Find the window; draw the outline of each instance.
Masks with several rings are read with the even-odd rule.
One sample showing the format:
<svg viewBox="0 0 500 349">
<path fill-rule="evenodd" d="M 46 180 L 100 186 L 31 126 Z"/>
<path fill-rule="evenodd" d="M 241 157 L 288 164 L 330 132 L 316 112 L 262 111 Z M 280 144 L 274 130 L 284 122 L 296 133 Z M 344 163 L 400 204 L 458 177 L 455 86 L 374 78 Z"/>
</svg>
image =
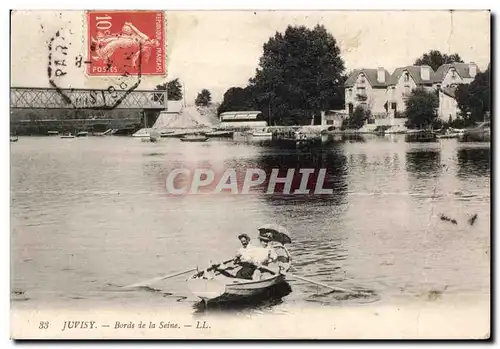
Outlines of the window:
<svg viewBox="0 0 500 349">
<path fill-rule="evenodd" d="M 366 88 L 364 87 L 357 87 L 357 94 L 360 95 L 364 95 L 362 96 L 366 95 Z"/>
<path fill-rule="evenodd" d="M 405 82 L 409 82 L 409 75 L 408 71 L 405 71 L 403 75 L 403 81 Z"/>
<path fill-rule="evenodd" d="M 360 83 L 363 84 L 366 82 L 365 76 L 366 75 L 362 74 L 360 76 Z"/>
<path fill-rule="evenodd" d="M 396 110 L 397 106 L 397 103 L 396 102 L 392 102 L 391 104 L 391 108 L 392 110 Z"/>
<path fill-rule="evenodd" d="M 456 70 L 454 69 L 452 69 L 451 72 L 452 76 L 451 76 L 453 80 L 455 80 L 457 76 L 456 74 Z"/>
<path fill-rule="evenodd" d="M 352 96 L 352 88 L 351 88 L 349 89 L 348 90 L 348 96 Z"/>
</svg>

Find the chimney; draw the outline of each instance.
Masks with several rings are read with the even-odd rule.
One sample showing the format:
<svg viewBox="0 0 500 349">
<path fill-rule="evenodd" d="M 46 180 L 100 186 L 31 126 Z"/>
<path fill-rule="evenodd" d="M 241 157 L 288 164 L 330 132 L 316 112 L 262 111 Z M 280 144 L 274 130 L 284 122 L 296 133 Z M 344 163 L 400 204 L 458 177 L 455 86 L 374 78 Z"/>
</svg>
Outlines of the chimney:
<svg viewBox="0 0 500 349">
<path fill-rule="evenodd" d="M 421 69 L 421 79 L 425 81 L 430 81 L 430 66 L 422 65 L 420 71 Z"/>
<path fill-rule="evenodd" d="M 377 70 L 377 81 L 380 83 L 386 83 L 386 80 L 385 69 L 381 67 L 380 66 Z"/>
<path fill-rule="evenodd" d="M 469 74 L 471 78 L 474 78 L 477 74 L 477 67 L 475 63 L 474 62 L 470 62 L 472 63 L 469 63 Z"/>
</svg>

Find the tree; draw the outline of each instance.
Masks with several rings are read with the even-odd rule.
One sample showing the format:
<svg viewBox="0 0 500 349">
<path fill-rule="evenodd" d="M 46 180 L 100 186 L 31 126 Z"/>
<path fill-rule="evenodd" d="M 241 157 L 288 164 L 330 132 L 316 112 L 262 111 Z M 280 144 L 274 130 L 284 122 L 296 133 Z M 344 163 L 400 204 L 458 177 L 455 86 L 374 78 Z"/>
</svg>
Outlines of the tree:
<svg viewBox="0 0 500 349">
<path fill-rule="evenodd" d="M 361 105 L 357 105 L 352 115 L 345 119 L 344 120 L 342 124 L 342 129 L 358 129 L 362 127 L 367 119 L 371 116 L 369 110 L 365 110 Z"/>
<path fill-rule="evenodd" d="M 244 88 L 238 87 L 230 87 L 225 93 L 221 104 L 218 109 L 218 115 L 226 111 L 233 111 L 254 110 L 258 108 L 254 100 L 253 90 L 249 87 Z"/>
<path fill-rule="evenodd" d="M 155 90 L 159 91 L 163 91 L 167 90 L 168 101 L 169 100 L 182 100 L 183 96 L 181 83 L 180 83 L 178 78 L 175 79 L 161 84 L 160 84 L 155 87 Z M 160 95 L 153 94 L 153 99 L 154 101 L 158 101 L 160 97 Z"/>
<path fill-rule="evenodd" d="M 474 79 L 469 85 L 463 84 L 458 86 L 455 94 L 458 106 L 465 120 L 469 119 L 470 123 L 483 121 L 485 113 L 490 111 L 490 72 L 489 67 L 485 72 L 477 74 Z"/>
<path fill-rule="evenodd" d="M 408 98 L 405 102 L 406 108 L 405 114 L 408 119 L 405 125 L 409 128 L 425 128 L 431 126 L 437 118 L 437 109 L 439 105 L 439 100 L 437 94 L 433 91 L 428 91 L 423 88 L 418 88 L 413 90 Z"/>
<path fill-rule="evenodd" d="M 283 34 L 278 32 L 263 45 L 263 52 L 254 78 L 250 79 L 250 90 L 254 104 L 269 118 L 269 110 L 274 121 L 283 124 L 295 123 L 293 124 L 308 123 L 312 115 L 317 114 L 323 110 L 343 108 L 344 98 L 345 67 L 336 40 L 324 27 L 318 25 L 312 30 L 303 26 L 295 27 L 289 26 Z"/>
<path fill-rule="evenodd" d="M 457 63 L 464 63 L 460 56 L 456 53 L 450 55 L 444 54 L 437 50 L 431 50 L 427 53 L 425 53 L 419 58 L 415 61 L 414 65 L 419 66 L 423 65 L 427 65 L 431 67 L 435 71 L 442 65 L 456 62 Z"/>
<path fill-rule="evenodd" d="M 206 89 L 202 89 L 200 93 L 198 93 L 198 94 L 195 101 L 195 105 L 198 106 L 207 106 L 210 104 L 211 100 L 211 95 L 210 91 Z"/>
</svg>

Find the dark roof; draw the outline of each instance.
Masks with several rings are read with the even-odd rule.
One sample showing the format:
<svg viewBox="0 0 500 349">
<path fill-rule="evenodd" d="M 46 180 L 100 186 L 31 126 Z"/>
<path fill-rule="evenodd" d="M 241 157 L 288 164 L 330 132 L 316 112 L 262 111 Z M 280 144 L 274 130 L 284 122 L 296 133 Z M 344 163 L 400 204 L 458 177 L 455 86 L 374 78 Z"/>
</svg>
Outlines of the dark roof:
<svg viewBox="0 0 500 349">
<path fill-rule="evenodd" d="M 451 64 L 446 64 L 442 65 L 439 67 L 434 75 L 434 81 L 435 83 L 439 83 L 443 81 L 448 71 L 451 67 L 454 67 L 459 75 L 463 78 L 473 78 L 470 74 L 469 68 L 471 64 L 475 65 L 476 69 L 476 74 L 480 72 L 479 68 L 478 67 L 475 63 L 453 63 Z"/>
<path fill-rule="evenodd" d="M 350 87 L 354 86 L 359 74 L 363 73 L 372 87 L 387 87 L 387 83 L 390 77 L 390 73 L 384 69 L 385 75 L 385 83 L 380 83 L 377 79 L 377 75 L 378 69 L 356 69 L 351 73 L 346 81 L 345 86 Z"/>
<path fill-rule="evenodd" d="M 410 75 L 417 85 L 428 84 L 432 84 L 434 75 L 435 74 L 431 67 L 426 65 L 430 70 L 430 80 L 423 80 L 421 77 L 421 66 L 407 66 L 405 67 L 396 68 L 391 77 L 389 81 L 388 85 L 396 85 L 404 71 L 408 71 Z"/>
</svg>

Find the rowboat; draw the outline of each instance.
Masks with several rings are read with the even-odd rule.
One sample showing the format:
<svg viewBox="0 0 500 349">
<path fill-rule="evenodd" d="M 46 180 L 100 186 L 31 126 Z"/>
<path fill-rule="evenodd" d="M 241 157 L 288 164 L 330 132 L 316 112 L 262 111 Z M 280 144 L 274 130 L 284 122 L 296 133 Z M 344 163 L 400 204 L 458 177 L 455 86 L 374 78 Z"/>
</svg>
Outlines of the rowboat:
<svg viewBox="0 0 500 349">
<path fill-rule="evenodd" d="M 273 134 L 273 133 L 268 130 L 270 129 L 265 128 L 260 131 L 255 131 L 251 133 L 252 137 L 257 138 L 272 138 Z"/>
<path fill-rule="evenodd" d="M 180 139 L 181 141 L 186 142 L 204 142 L 208 140 L 208 139 L 206 136 L 202 135 L 187 135 Z"/>
<path fill-rule="evenodd" d="M 272 289 L 286 282 L 285 273 L 291 268 L 291 257 L 284 243 L 292 242 L 287 233 L 283 235 L 276 230 L 271 241 L 272 244 L 270 248 L 274 249 L 278 257 L 277 261 L 270 265 L 259 268 L 261 272 L 260 278 L 253 280 L 238 278 L 234 276 L 241 267 L 241 266 L 231 260 L 217 264 L 196 273 L 187 279 L 187 287 L 192 293 L 206 303 L 211 302 L 237 301 L 256 296 L 268 293 Z M 270 224 L 258 229 L 262 234 Z"/>
<path fill-rule="evenodd" d="M 219 130 L 216 130 L 212 131 L 204 133 L 204 134 L 206 137 L 215 138 L 232 138 L 234 132 L 232 131 Z"/>
</svg>

